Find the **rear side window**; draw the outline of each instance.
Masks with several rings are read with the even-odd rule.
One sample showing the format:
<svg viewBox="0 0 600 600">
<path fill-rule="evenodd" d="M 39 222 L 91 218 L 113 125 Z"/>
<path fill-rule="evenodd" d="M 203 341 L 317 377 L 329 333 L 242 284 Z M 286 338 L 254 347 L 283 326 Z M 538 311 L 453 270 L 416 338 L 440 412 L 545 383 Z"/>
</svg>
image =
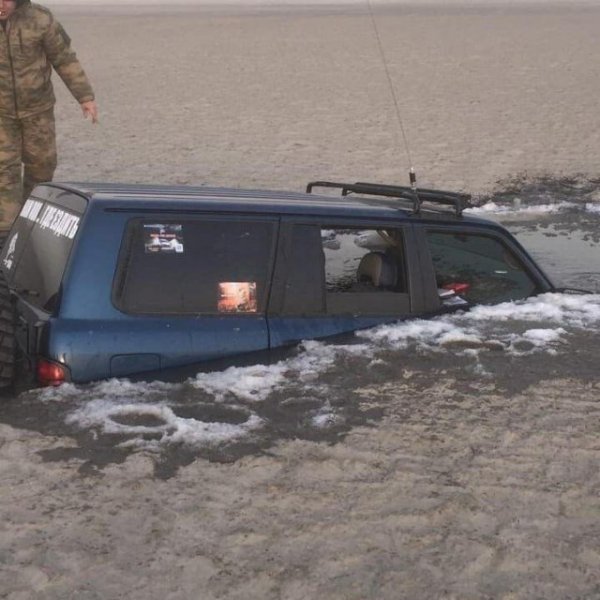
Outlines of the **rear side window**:
<svg viewBox="0 0 600 600">
<path fill-rule="evenodd" d="M 264 313 L 268 293 L 275 237 L 275 223 L 238 220 L 133 220 L 127 228 L 113 295 L 114 304 L 124 312 L 148 314 L 226 314 L 249 315 Z"/>
<path fill-rule="evenodd" d="M 25 203 L 0 256 L 0 264 L 10 284 L 26 299 L 33 304 L 45 310 L 51 311 L 55 306 L 64 272 L 80 222 L 80 215 L 55 204 L 30 198 Z"/>
<path fill-rule="evenodd" d="M 367 227 L 357 228 L 330 224 L 321 226 L 311 225 L 294 225 L 293 243 L 288 253 L 288 273 L 283 310 L 285 314 L 373 315 L 399 315 L 410 312 L 404 249 L 404 238 L 400 229 Z"/>
<path fill-rule="evenodd" d="M 328 293 L 338 294 L 347 292 L 364 293 L 396 292 L 407 293 L 403 254 L 403 243 L 399 231 L 391 229 L 322 229 L 321 234 L 325 272 L 325 286 Z"/>
<path fill-rule="evenodd" d="M 535 293 L 537 288 L 535 283 L 515 254 L 499 240 L 491 236 L 459 232 L 439 232 L 429 231 L 427 237 L 436 277 L 436 282 L 441 294 L 446 290 L 452 290 L 458 295 L 472 303 L 495 303 L 526 298 Z"/>
</svg>

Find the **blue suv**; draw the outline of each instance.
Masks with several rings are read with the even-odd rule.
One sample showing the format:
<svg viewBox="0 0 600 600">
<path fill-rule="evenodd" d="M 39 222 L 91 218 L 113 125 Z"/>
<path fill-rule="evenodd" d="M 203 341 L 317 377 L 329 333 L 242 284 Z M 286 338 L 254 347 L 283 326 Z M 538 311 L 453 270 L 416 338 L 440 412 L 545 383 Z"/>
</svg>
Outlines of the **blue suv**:
<svg viewBox="0 0 600 600">
<path fill-rule="evenodd" d="M 169 186 L 48 183 L 36 188 L 13 225 L 1 252 L 0 385 L 6 387 L 14 381 L 14 354 L 31 367 L 39 384 L 82 383 L 110 377 L 167 375 L 173 369 L 291 345 L 305 339 L 323 338 L 391 321 L 435 314 L 475 304 L 516 300 L 555 289 L 552 283 L 515 239 L 504 228 L 494 222 L 463 215 L 468 196 L 446 192 L 361 183 L 312 182 L 304 193 Z M 341 195 L 313 194 L 315 187 L 340 189 Z"/>
</svg>

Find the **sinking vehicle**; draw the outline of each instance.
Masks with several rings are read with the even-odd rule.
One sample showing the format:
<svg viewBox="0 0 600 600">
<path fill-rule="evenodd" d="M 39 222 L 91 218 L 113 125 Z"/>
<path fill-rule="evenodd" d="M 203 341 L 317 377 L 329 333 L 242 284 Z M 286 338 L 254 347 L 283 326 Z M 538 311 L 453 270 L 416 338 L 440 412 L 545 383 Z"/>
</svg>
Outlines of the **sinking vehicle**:
<svg viewBox="0 0 600 600">
<path fill-rule="evenodd" d="M 463 214 L 470 201 L 468 195 L 365 183 L 348 184 L 323 181 L 310 183 L 305 193 L 174 186 L 59 183 L 39 185 L 24 205 L 7 238 L 0 257 L 2 275 L 0 333 L 0 378 L 5 388 L 14 380 L 14 355 L 31 368 L 39 384 L 83 383 L 106 378 L 167 374 L 171 369 L 292 345 L 302 340 L 325 338 L 392 321 L 438 314 L 479 304 L 518 300 L 556 288 L 514 237 L 497 223 Z M 319 195 L 312 192 L 317 188 L 328 190 Z"/>
</svg>

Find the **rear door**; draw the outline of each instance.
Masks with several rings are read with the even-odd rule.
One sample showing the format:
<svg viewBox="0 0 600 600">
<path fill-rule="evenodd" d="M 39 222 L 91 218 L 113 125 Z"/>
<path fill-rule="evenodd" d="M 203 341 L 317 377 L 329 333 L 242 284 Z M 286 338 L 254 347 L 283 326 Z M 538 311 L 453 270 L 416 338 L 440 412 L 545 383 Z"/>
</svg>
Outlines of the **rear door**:
<svg viewBox="0 0 600 600">
<path fill-rule="evenodd" d="M 281 238 L 269 312 L 269 320 L 272 348 L 305 339 L 322 338 L 408 317 L 423 311 L 422 286 L 412 228 L 404 223 L 331 219 L 316 221 L 287 218 L 282 224 Z"/>
</svg>

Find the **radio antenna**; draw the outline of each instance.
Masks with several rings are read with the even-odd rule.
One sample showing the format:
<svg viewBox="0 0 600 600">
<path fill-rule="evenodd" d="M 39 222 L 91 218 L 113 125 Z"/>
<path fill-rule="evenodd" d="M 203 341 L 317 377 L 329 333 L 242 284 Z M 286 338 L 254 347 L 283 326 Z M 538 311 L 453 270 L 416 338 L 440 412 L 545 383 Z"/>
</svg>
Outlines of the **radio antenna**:
<svg viewBox="0 0 600 600">
<path fill-rule="evenodd" d="M 409 145 L 401 115 L 399 104 L 390 73 L 379 31 L 371 2 L 371 0 L 366 0 L 367 5 L 380 56 L 384 69 L 395 109 L 396 118 L 398 122 L 409 163 L 409 177 L 410 185 L 415 197 L 415 204 L 418 210 L 420 204 L 417 187 L 416 174 L 413 164 Z"/>
</svg>

